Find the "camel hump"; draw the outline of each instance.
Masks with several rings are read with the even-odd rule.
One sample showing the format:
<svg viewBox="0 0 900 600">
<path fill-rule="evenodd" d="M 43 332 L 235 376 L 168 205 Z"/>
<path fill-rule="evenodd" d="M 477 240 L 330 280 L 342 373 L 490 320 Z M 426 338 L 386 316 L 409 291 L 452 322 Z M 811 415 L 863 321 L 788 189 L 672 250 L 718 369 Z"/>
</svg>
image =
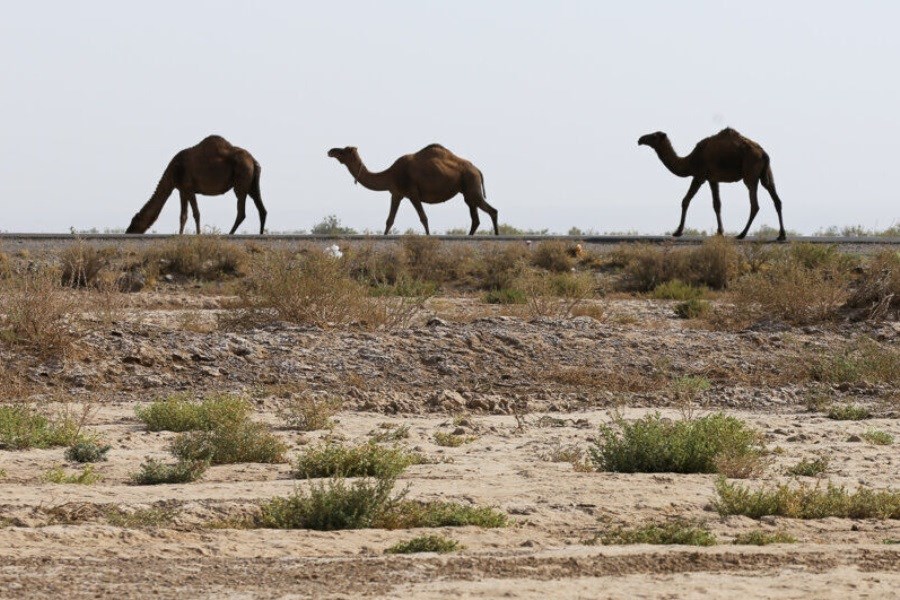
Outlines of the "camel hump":
<svg viewBox="0 0 900 600">
<path fill-rule="evenodd" d="M 739 137 L 743 137 L 739 132 L 732 128 L 728 127 L 720 131 L 718 135 L 724 136 Z"/>
<path fill-rule="evenodd" d="M 200 147 L 212 149 L 220 149 L 231 150 L 233 147 L 231 143 L 221 136 L 213 134 L 215 135 L 210 135 L 204 138 L 198 145 Z"/>
<path fill-rule="evenodd" d="M 447 148 L 437 143 L 432 143 L 422 149 L 425 150 L 429 150 L 434 149 L 447 150 Z"/>
</svg>

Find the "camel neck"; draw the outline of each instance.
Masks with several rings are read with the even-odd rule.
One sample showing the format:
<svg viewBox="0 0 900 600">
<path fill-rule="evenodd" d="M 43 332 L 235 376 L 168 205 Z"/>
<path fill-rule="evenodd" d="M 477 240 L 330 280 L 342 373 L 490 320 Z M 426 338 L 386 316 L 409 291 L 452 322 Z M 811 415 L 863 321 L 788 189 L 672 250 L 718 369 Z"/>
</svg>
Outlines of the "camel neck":
<svg viewBox="0 0 900 600">
<path fill-rule="evenodd" d="M 368 189 L 374 191 L 385 191 L 390 189 L 390 176 L 388 170 L 376 173 L 369 171 L 361 160 L 361 158 L 351 162 L 346 165 L 354 180 Z"/>
<path fill-rule="evenodd" d="M 658 156 L 668 170 L 677 176 L 682 177 L 686 177 L 691 175 L 690 165 L 688 159 L 678 156 L 668 139 L 665 139 L 660 145 L 654 148 Z"/>
</svg>

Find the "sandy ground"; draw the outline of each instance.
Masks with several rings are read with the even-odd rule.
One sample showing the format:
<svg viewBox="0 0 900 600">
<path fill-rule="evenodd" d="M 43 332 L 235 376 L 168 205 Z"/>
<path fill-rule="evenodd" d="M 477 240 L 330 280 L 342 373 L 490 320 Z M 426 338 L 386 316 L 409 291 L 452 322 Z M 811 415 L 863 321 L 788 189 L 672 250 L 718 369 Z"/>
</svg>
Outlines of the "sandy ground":
<svg viewBox="0 0 900 600">
<path fill-rule="evenodd" d="M 900 443 L 878 447 L 857 438 L 872 428 L 900 437 L 900 419 L 865 390 L 839 390 L 875 407 L 876 418 L 860 422 L 832 421 L 803 407 L 801 389 L 743 379 L 730 383 L 706 364 L 721 360 L 736 369 L 764 365 L 780 354 L 841 343 L 846 334 L 814 330 L 742 335 L 697 331 L 670 317 L 667 303 L 623 300 L 606 307 L 613 317 L 602 323 L 585 318 L 558 324 L 505 317 L 426 325 L 394 334 L 363 334 L 305 330 L 248 334 L 179 331 L 160 337 L 183 321 L 178 309 L 145 311 L 138 325 L 121 323 L 86 340 L 92 359 L 54 369 L 69 374 L 75 400 L 95 403 L 88 427 L 112 445 L 108 461 L 97 465 L 102 481 L 88 486 L 44 483 L 43 474 L 66 463 L 63 448 L 0 452 L 0 597 L 7 598 L 175 598 L 447 598 L 708 598 L 889 598 L 900 588 L 900 521 L 720 517 L 713 509 L 715 475 L 586 473 L 550 457 L 561 448 L 587 449 L 599 426 L 613 418 L 606 393 L 541 387 L 536 368 L 557 352 L 569 366 L 650 365 L 662 352 L 687 370 L 700 363 L 716 385 L 704 398 L 705 410 L 725 409 L 763 431 L 768 448 L 777 450 L 763 476 L 745 483 L 754 486 L 793 481 L 784 471 L 804 458 L 829 457 L 828 481 L 845 486 L 898 487 Z M 169 460 L 167 446 L 175 434 L 146 432 L 135 416 L 135 407 L 154 396 L 187 387 L 246 391 L 263 365 L 292 365 L 280 373 L 320 390 L 346 391 L 345 384 L 317 376 L 330 368 L 345 374 L 407 372 L 407 380 L 390 385 L 373 377 L 371 391 L 350 402 L 331 432 L 302 433 L 282 428 L 273 400 L 259 399 L 253 419 L 269 423 L 290 447 L 290 458 L 324 437 L 359 443 L 385 424 L 410 426 L 405 444 L 432 460 L 410 468 L 400 478 L 414 500 L 448 500 L 496 507 L 511 516 L 511 526 L 502 529 L 442 528 L 438 532 L 465 545 L 462 551 L 448 555 L 385 556 L 386 547 L 426 532 L 373 530 L 325 532 L 219 528 L 215 524 L 252 513 L 258 502 L 309 484 L 290 479 L 290 464 L 212 466 L 201 481 L 184 485 L 134 486 L 129 480 L 146 456 Z M 714 547 L 601 546 L 591 540 L 606 529 L 677 517 L 706 522 L 720 542 Z M 480 376 L 454 364 L 469 365 L 464 352 L 482 353 L 490 368 L 505 372 L 528 366 L 524 380 L 483 391 Z M 616 404 L 627 419 L 661 409 L 664 416 L 678 418 L 665 393 L 623 394 Z M 172 517 L 160 527 L 113 527 L 103 515 L 110 506 L 129 512 L 156 507 Z M 800 543 L 757 547 L 732 545 L 734 535 L 759 529 L 792 533 Z M 433 433 L 454 431 L 453 412 L 468 413 L 462 428 L 476 439 L 455 449 L 436 446 Z M 465 406 L 425 405 L 428 395 L 416 395 L 417 386 L 454 392 Z M 504 402 L 472 403 L 479 397 L 530 399 L 532 408 L 516 417 Z M 211 376 L 205 371 L 220 346 L 231 362 L 226 375 Z M 448 301 L 441 315 L 448 320 L 465 313 L 465 301 Z M 202 320 L 217 310 L 214 302 L 190 308 Z M 182 359 L 164 347 L 168 342 L 181 346 Z M 323 349 L 348 359 L 336 364 Z M 428 348 L 449 358 L 434 362 Z"/>
</svg>

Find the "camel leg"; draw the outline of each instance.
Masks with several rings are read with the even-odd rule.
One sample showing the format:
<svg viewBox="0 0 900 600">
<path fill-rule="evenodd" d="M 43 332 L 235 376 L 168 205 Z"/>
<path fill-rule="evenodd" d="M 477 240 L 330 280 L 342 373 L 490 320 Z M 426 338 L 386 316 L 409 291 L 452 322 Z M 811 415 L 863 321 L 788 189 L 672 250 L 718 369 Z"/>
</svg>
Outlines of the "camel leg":
<svg viewBox="0 0 900 600">
<path fill-rule="evenodd" d="M 712 191 L 713 205 L 717 221 L 717 235 L 723 235 L 724 231 L 721 215 L 721 203 L 719 191 L 719 186 L 718 182 L 709 181 L 709 185 Z"/>
<path fill-rule="evenodd" d="M 179 235 L 182 235 L 187 221 L 188 213 L 188 200 L 186 192 L 181 191 L 180 194 L 181 209 L 180 214 L 180 220 Z"/>
<path fill-rule="evenodd" d="M 778 215 L 780 228 L 779 235 L 777 239 L 779 241 L 786 241 L 786 234 L 783 223 L 782 212 L 782 203 L 776 191 L 773 177 L 771 169 L 768 169 L 761 180 L 762 185 L 768 192 L 772 199 Z"/>
<path fill-rule="evenodd" d="M 385 235 L 389 233 L 394 223 L 397 211 L 403 196 L 392 196 L 391 201 L 389 213 L 386 224 Z"/>
<path fill-rule="evenodd" d="M 495 208 L 490 205 L 482 198 L 478 203 L 478 208 L 484 211 L 491 217 L 494 231 L 495 235 L 499 235 L 498 220 L 498 212 Z"/>
<path fill-rule="evenodd" d="M 699 178 L 694 178 L 691 183 L 688 191 L 682 202 L 682 210 L 680 222 L 677 230 L 673 233 L 673 237 L 680 237 L 683 233 L 684 225 L 685 227 L 686 214 L 691 201 L 705 181 Z"/>
<path fill-rule="evenodd" d="M 246 214 L 246 192 L 234 190 L 238 200 L 237 207 L 237 215 L 236 220 L 229 234 L 229 235 L 233 235 L 245 218 Z"/>
<path fill-rule="evenodd" d="M 263 235 L 265 230 L 265 223 L 267 215 L 267 211 L 265 208 L 261 199 L 260 191 L 251 189 L 249 194 L 254 203 L 259 215 L 260 223 L 260 235 Z"/>
<path fill-rule="evenodd" d="M 192 210 L 193 216 L 195 223 L 197 236 L 201 233 L 200 218 L 200 214 L 196 196 L 192 193 L 189 198 L 189 202 Z"/>
<path fill-rule="evenodd" d="M 430 235 L 428 220 L 421 202 L 417 200 L 411 200 L 412 203 L 424 227 L 426 235 Z"/>
<path fill-rule="evenodd" d="M 471 236 L 475 234 L 480 224 L 480 221 L 477 210 L 478 210 L 477 204 L 473 202 L 467 202 L 470 209 L 470 215 L 472 223 L 469 234 Z"/>
<path fill-rule="evenodd" d="M 744 239 L 749 231 L 752 223 L 759 210 L 758 197 L 758 189 L 759 179 L 745 180 L 745 183 L 748 187 L 750 199 L 750 212 L 748 221 L 743 231 L 738 235 L 736 239 Z"/>
</svg>

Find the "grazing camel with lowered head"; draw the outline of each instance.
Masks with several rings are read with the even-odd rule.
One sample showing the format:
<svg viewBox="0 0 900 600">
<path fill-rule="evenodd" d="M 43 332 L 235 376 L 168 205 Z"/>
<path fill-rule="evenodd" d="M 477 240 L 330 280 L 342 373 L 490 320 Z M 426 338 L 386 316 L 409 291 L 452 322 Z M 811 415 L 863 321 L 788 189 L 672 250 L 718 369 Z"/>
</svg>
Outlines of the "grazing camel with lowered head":
<svg viewBox="0 0 900 600">
<path fill-rule="evenodd" d="M 267 212 L 262 203 L 259 184 L 261 168 L 258 162 L 244 149 L 234 146 L 220 136 L 210 135 L 196 145 L 178 152 L 170 162 L 163 174 L 152 197 L 133 218 L 125 233 L 145 233 L 158 218 L 166 201 L 175 189 L 179 191 L 181 202 L 180 227 L 179 234 L 183 234 L 187 219 L 187 207 L 191 206 L 198 235 L 200 231 L 200 216 L 196 198 L 197 194 L 212 196 L 224 194 L 232 189 L 237 197 L 237 218 L 229 234 L 234 234 L 245 218 L 245 208 L 247 195 L 251 197 L 258 211 L 260 220 L 260 235 L 263 234 Z"/>
<path fill-rule="evenodd" d="M 743 181 L 750 191 L 750 214 L 746 226 L 736 239 L 744 239 L 759 209 L 757 193 L 759 183 L 770 193 L 778 215 L 780 227 L 778 241 L 785 241 L 786 235 L 782 218 L 782 203 L 776 191 L 768 154 L 755 142 L 744 137 L 731 128 L 726 128 L 717 134 L 700 141 L 688 156 L 679 158 L 665 133 L 658 132 L 642 136 L 638 141 L 638 145 L 646 145 L 654 149 L 662 162 L 672 173 L 680 177 L 693 177 L 689 189 L 682 202 L 681 221 L 673 236 L 682 236 L 688 207 L 692 199 L 704 182 L 708 182 L 712 191 L 713 203 L 718 225 L 717 234 L 722 235 L 721 203 L 719 193 L 719 183 Z"/>
<path fill-rule="evenodd" d="M 387 170 L 374 174 L 364 166 L 356 147 L 332 148 L 327 154 L 347 167 L 356 182 L 373 191 L 390 191 L 391 203 L 385 230 L 387 235 L 393 225 L 400 202 L 404 198 L 410 199 L 425 229 L 426 235 L 430 234 L 428 220 L 422 205 L 442 203 L 461 193 L 470 210 L 472 224 L 469 235 L 474 235 L 479 225 L 478 208 L 484 211 L 492 218 L 494 234 L 499 236 L 497 210 L 487 204 L 483 173 L 470 162 L 457 156 L 439 144 L 432 144 L 415 153 L 401 156 Z"/>
</svg>

